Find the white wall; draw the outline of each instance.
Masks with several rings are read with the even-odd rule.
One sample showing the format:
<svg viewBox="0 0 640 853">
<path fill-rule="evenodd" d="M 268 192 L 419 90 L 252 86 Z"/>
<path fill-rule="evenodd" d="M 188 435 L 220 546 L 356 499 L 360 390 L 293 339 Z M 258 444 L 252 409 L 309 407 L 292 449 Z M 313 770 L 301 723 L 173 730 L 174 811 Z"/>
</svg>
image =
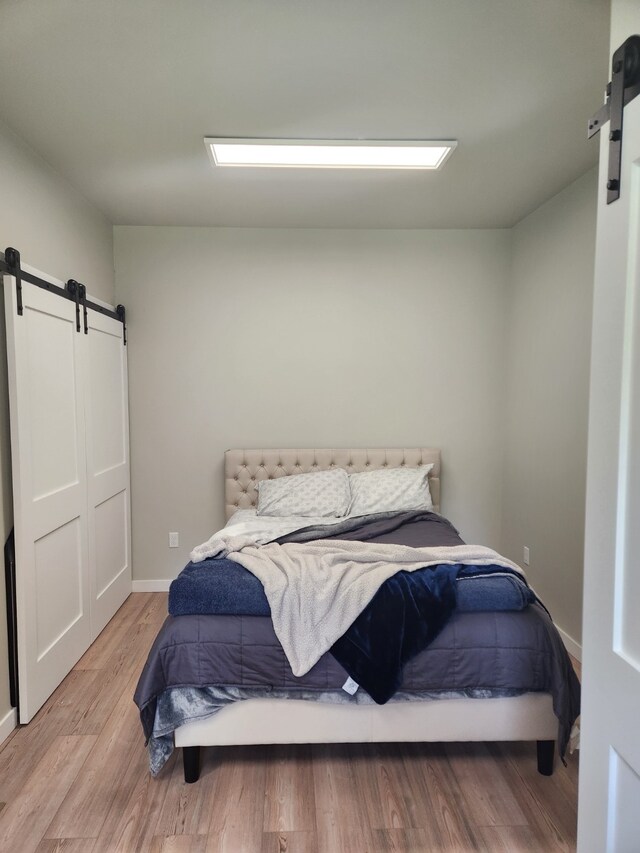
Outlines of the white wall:
<svg viewBox="0 0 640 853">
<path fill-rule="evenodd" d="M 114 300 L 112 226 L 104 217 L 43 161 L 27 148 L 4 126 L 0 125 L 0 174 L 2 178 L 2 195 L 0 201 L 0 249 L 11 246 L 20 250 L 23 262 L 63 280 L 73 277 L 85 284 L 92 295 L 109 302 Z M 9 424 L 6 373 L 6 349 L 4 323 L 4 299 L 0 311 L 0 550 L 4 544 L 13 524 L 10 470 Z M 3 579 L 0 583 L 0 739 L 2 734 L 2 721 L 10 711 L 7 662 L 5 589 Z"/>
<path fill-rule="evenodd" d="M 172 578 L 182 568 L 190 549 L 223 524 L 222 451 L 232 446 L 439 446 L 443 453 L 443 511 L 453 519 L 467 540 L 498 546 L 500 537 L 500 481 L 503 429 L 504 306 L 509 256 L 507 231 L 360 231 L 115 227 L 116 299 L 126 305 L 128 316 L 133 520 L 133 567 L 135 579 Z M 168 531 L 180 531 L 181 549 L 168 550 Z"/>
<path fill-rule="evenodd" d="M 596 170 L 592 170 L 522 221 L 512 231 L 512 267 L 508 301 L 505 361 L 508 368 L 504 471 L 502 552 L 520 563 L 524 544 L 530 547 L 531 563 L 527 573 L 537 592 L 548 605 L 557 624 L 579 643 L 581 639 L 583 557 L 590 348 L 596 214 Z"/>
<path fill-rule="evenodd" d="M 114 274 L 112 225 L 101 213 L 4 126 L 0 123 L 0 173 L 2 177 L 2 191 L 0 199 L 0 251 L 11 245 L 19 250 L 23 262 L 64 281 L 72 277 L 85 284 L 89 294 L 112 303 L 114 296 Z"/>
</svg>

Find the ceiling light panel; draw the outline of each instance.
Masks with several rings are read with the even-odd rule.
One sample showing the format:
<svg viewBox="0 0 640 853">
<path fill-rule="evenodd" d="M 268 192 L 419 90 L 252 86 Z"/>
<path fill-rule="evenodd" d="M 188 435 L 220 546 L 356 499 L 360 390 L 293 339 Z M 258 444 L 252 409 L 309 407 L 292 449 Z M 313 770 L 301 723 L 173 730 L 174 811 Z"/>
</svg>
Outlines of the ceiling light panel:
<svg viewBox="0 0 640 853">
<path fill-rule="evenodd" d="M 456 141 L 431 141 L 293 140 L 251 139 L 204 138 L 213 166 L 315 168 L 380 169 L 413 169 L 432 170 L 440 168 L 448 158 L 457 145 Z"/>
</svg>

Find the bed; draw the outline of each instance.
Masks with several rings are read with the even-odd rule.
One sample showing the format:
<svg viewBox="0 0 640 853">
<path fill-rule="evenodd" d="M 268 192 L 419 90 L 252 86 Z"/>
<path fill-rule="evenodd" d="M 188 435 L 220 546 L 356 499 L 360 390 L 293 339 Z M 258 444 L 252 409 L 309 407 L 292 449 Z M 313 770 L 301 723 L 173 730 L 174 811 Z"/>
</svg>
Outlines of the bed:
<svg viewBox="0 0 640 853">
<path fill-rule="evenodd" d="M 278 672 L 284 672 L 282 683 L 261 687 L 253 670 L 245 691 L 219 686 L 237 700 L 220 702 L 214 714 L 209 711 L 170 730 L 171 746 L 182 748 L 186 782 L 198 781 L 201 748 L 229 745 L 292 743 L 499 741 L 536 741 L 539 772 L 547 776 L 553 772 L 556 741 L 561 731 L 561 752 L 566 748 L 567 732 L 579 711 L 579 687 L 561 640 L 543 608 L 533 604 L 520 613 L 455 613 L 434 641 L 407 668 L 407 685 L 411 688 L 411 674 L 430 666 L 437 668 L 454 636 L 456 669 L 465 672 L 465 659 L 473 672 L 491 668 L 489 661 L 510 654 L 509 669 L 519 666 L 518 654 L 531 656 L 522 665 L 537 673 L 531 690 L 525 677 L 512 692 L 468 690 L 405 692 L 398 691 L 398 697 L 419 701 L 366 702 L 361 690 L 362 705 L 351 701 L 343 691 L 342 700 L 308 701 L 317 697 L 308 691 L 339 687 L 346 673 L 327 651 L 313 668 L 310 681 L 299 680 L 308 692 L 295 693 L 298 682 L 285 661 L 269 617 L 246 615 L 183 615 L 167 619 L 143 672 L 136 695 L 147 737 L 159 715 L 156 701 L 167 684 L 154 676 L 170 667 L 182 674 L 171 683 L 183 685 L 182 703 L 206 689 L 216 690 L 221 678 L 213 670 L 230 653 L 225 641 L 254 634 L 244 653 L 258 645 Z M 349 473 L 431 465 L 428 482 L 435 513 L 440 511 L 440 451 L 429 447 L 404 449 L 235 449 L 225 453 L 225 512 L 228 521 L 237 511 L 256 507 L 258 481 L 341 468 Z M 512 648 L 502 648 L 500 637 L 519 637 L 536 637 L 541 648 L 519 652 L 518 640 L 510 640 Z M 456 689 L 470 682 L 468 673 L 456 680 Z M 206 649 L 210 675 L 201 674 Z M 473 638 L 482 629 L 484 639 L 477 644 Z M 180 658 L 189 648 L 193 651 L 190 660 Z M 191 631 L 186 643 L 181 631 Z M 564 718 L 559 728 L 559 704 Z M 554 690 L 539 689 L 550 683 Z"/>
</svg>

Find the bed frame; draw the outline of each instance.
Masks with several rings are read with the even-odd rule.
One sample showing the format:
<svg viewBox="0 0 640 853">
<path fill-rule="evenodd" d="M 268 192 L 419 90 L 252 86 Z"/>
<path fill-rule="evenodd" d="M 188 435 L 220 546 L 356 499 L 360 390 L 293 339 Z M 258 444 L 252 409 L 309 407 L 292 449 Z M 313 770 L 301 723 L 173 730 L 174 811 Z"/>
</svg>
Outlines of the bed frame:
<svg viewBox="0 0 640 853">
<path fill-rule="evenodd" d="M 292 743 L 434 742 L 507 741 L 536 740 L 538 769 L 543 775 L 552 775 L 558 722 L 553 712 L 551 695 L 546 693 L 529 693 L 520 696 L 490 699 L 446 699 L 423 702 L 389 703 L 383 706 L 347 706 L 288 699 L 248 699 L 223 708 L 212 717 L 183 725 L 175 731 L 175 745 L 183 749 L 185 782 L 197 782 L 200 771 L 200 748 L 204 746 Z M 341 467 L 350 473 L 389 467 L 418 467 L 433 462 L 429 483 L 435 510 L 440 510 L 440 450 L 427 448 L 403 449 L 236 449 L 225 452 L 225 511 L 227 520 L 237 509 L 253 507 L 257 500 L 256 483 L 264 479 Z"/>
</svg>

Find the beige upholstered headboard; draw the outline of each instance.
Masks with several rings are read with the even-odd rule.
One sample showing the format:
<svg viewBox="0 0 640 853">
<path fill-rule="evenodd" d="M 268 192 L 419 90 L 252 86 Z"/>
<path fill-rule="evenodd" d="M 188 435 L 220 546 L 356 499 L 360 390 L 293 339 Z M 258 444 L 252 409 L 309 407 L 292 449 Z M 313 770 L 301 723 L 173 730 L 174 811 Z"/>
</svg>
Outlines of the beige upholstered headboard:
<svg viewBox="0 0 640 853">
<path fill-rule="evenodd" d="M 390 467 L 417 467 L 430 463 L 434 465 L 429 475 L 429 484 L 434 507 L 438 512 L 440 508 L 440 450 L 431 448 L 386 448 L 341 449 L 232 449 L 225 452 L 225 512 L 227 521 L 236 510 L 254 507 L 257 501 L 256 483 L 261 480 L 340 467 L 351 473 Z"/>
</svg>

